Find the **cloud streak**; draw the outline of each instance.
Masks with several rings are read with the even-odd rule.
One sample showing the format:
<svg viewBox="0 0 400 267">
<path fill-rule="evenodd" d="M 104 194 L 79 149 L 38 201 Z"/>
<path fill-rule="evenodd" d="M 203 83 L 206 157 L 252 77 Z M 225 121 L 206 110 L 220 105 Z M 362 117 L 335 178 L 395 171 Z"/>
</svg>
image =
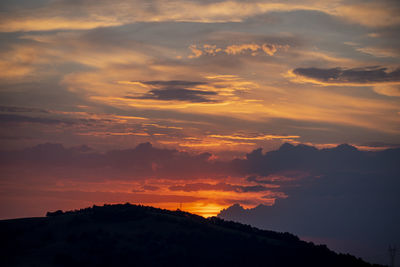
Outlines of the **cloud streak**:
<svg viewBox="0 0 400 267">
<path fill-rule="evenodd" d="M 395 97 L 400 96 L 400 68 L 389 70 L 383 67 L 370 67 L 347 69 L 338 67 L 336 68 L 325 69 L 317 68 L 295 68 L 289 75 L 292 79 L 292 81 L 300 83 L 311 83 L 326 86 L 353 86 L 357 87 L 368 86 L 372 86 L 374 91 L 378 94 Z"/>
<path fill-rule="evenodd" d="M 224 183 L 211 184 L 209 183 L 188 183 L 190 184 L 180 185 L 171 186 L 170 185 L 169 190 L 174 191 L 195 192 L 200 191 L 221 191 L 230 192 L 230 191 L 238 193 L 257 192 L 263 192 L 271 190 L 266 187 L 267 186 L 257 185 L 244 186 L 240 185 L 235 185 Z"/>
<path fill-rule="evenodd" d="M 72 124 L 72 122 L 70 121 L 55 119 L 49 118 L 33 117 L 21 115 L 9 114 L 0 114 L 0 123 L 37 123 L 54 125 L 55 124 Z"/>
<path fill-rule="evenodd" d="M 183 81 L 177 80 L 172 80 L 170 81 L 146 81 L 141 83 L 154 88 L 154 87 L 160 89 L 153 89 L 149 91 L 145 94 L 137 97 L 131 96 L 126 96 L 126 98 L 131 99 L 149 99 L 167 101 L 175 100 L 178 101 L 184 101 L 196 103 L 209 102 L 217 102 L 209 97 L 218 95 L 218 93 L 213 91 L 207 91 L 195 89 L 190 89 L 200 85 L 206 85 L 206 83 L 202 82 Z"/>
<path fill-rule="evenodd" d="M 336 68 L 327 69 L 313 68 L 298 68 L 293 70 L 294 74 L 310 79 L 309 81 L 314 81 L 315 83 L 330 84 L 349 84 L 360 85 L 382 83 L 400 83 L 400 69 L 398 68 L 390 72 L 387 68 L 373 67 L 346 69 L 338 67 Z"/>
<path fill-rule="evenodd" d="M 303 4 L 297 1 L 279 2 L 270 2 L 258 1 L 254 2 L 224 1 L 209 1 L 205 3 L 194 1 L 176 1 L 172 2 L 154 1 L 150 3 L 143 1 L 116 1 L 111 4 L 106 1 L 93 1 L 89 0 L 81 1 L 77 8 L 77 3 L 64 0 L 51 3 L 45 6 L 39 6 L 30 10 L 11 10 L 2 18 L 0 30 L 4 32 L 27 31 L 38 31 L 72 29 L 79 30 L 91 29 L 99 27 L 110 27 L 124 25 L 139 22 L 160 22 L 164 21 L 213 23 L 222 22 L 239 22 L 253 16 L 274 12 L 286 12 L 302 10 L 320 11 L 335 17 L 342 18 L 352 23 L 356 23 L 370 27 L 378 27 L 396 25 L 400 23 L 396 15 L 399 8 L 393 1 L 381 1 L 384 3 L 366 3 L 358 2 L 354 4 L 349 4 L 339 1 L 340 5 L 336 1 L 332 2 L 308 1 Z M 79 7 L 80 12 L 73 12 Z M 371 13 L 375 19 L 371 21 Z M 391 9 L 386 6 L 391 5 Z"/>
<path fill-rule="evenodd" d="M 196 90 L 177 88 L 179 89 L 173 88 L 169 88 L 167 89 L 159 90 L 155 89 L 151 90 L 147 93 L 141 96 L 136 98 L 137 99 L 148 99 L 168 101 L 173 100 L 182 101 L 186 101 L 195 103 L 210 102 L 214 102 L 216 101 L 206 97 L 213 96 L 218 94 L 215 92 Z M 134 97 L 126 96 L 126 98 L 131 99 L 136 99 Z"/>
</svg>

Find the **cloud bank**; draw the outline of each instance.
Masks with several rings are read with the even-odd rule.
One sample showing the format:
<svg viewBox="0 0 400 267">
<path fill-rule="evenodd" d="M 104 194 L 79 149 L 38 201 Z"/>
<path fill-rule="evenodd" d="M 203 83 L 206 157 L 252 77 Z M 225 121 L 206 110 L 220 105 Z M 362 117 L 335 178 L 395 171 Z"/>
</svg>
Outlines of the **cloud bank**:
<svg viewBox="0 0 400 267">
<path fill-rule="evenodd" d="M 400 169 L 398 163 L 400 148 L 380 151 L 361 151 L 350 145 L 345 144 L 330 148 L 318 149 L 313 146 L 285 144 L 277 150 L 264 153 L 260 148 L 247 154 L 245 158 L 223 161 L 213 158 L 210 153 L 194 154 L 176 150 L 156 148 L 149 143 L 143 143 L 132 149 L 118 150 L 100 153 L 85 146 L 66 148 L 62 145 L 48 143 L 17 151 L 1 151 L 0 156 L 0 165 L 4 178 L 0 189 L 8 193 L 1 198 L 12 206 L 19 197 L 26 199 L 53 198 L 58 195 L 65 201 L 78 201 L 82 204 L 103 199 L 113 201 L 141 201 L 155 205 L 173 205 L 165 207 L 176 208 L 176 202 L 182 202 L 193 210 L 203 210 L 204 214 L 213 214 L 223 207 L 232 206 L 220 212 L 220 217 L 239 221 L 272 230 L 292 232 L 314 241 L 326 243 L 332 247 L 364 257 L 368 260 L 381 261 L 380 257 L 372 257 L 372 251 L 386 248 L 387 244 L 400 238 L 399 224 L 400 218 L 395 211 L 399 209 Z M 22 189 L 18 185 L 34 182 L 35 187 Z M 250 207 L 262 203 L 258 207 L 246 209 L 238 204 Z M 1 213 L 12 212 L 3 207 Z"/>
<path fill-rule="evenodd" d="M 249 209 L 245 209 L 237 204 L 222 211 L 219 216 L 226 219 L 239 221 L 267 229 L 294 232 L 305 238 L 318 242 L 326 243 L 331 247 L 343 252 L 350 252 L 360 256 L 370 261 L 383 263 L 387 259 L 382 255 L 388 244 L 395 242 L 400 238 L 400 232 L 397 226 L 400 222 L 400 215 L 394 211 L 400 208 L 400 199 L 399 195 L 400 183 L 399 177 L 400 169 L 396 161 L 400 156 L 400 149 L 390 149 L 379 152 L 362 152 L 349 145 L 341 145 L 337 147 L 328 149 L 317 149 L 313 147 L 301 145 L 295 146 L 286 143 L 278 150 L 263 154 L 261 150 L 256 150 L 248 154 L 245 160 L 237 160 L 237 164 L 247 173 L 253 172 L 253 176 L 248 177 L 247 180 L 259 185 L 275 183 L 280 183 L 280 189 L 289 197 L 277 199 L 273 206 L 262 205 Z"/>
</svg>

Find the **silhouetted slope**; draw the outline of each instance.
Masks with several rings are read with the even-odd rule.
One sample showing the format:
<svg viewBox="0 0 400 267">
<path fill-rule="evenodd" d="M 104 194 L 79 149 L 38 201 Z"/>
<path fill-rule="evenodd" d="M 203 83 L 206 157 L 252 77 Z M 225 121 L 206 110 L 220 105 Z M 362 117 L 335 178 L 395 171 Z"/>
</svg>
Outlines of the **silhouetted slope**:
<svg viewBox="0 0 400 267">
<path fill-rule="evenodd" d="M 7 220 L 0 221 L 1 249 L 0 266 L 278 266 L 373 266 L 351 256 L 338 254 L 331 251 L 325 246 L 318 246 L 300 240 L 292 234 L 261 230 L 243 224 L 226 221 L 215 217 L 208 219 L 182 211 L 171 211 L 142 206 L 126 204 L 122 205 L 106 205 L 102 207 L 95 206 L 77 211 L 48 213 L 48 217 Z"/>
</svg>

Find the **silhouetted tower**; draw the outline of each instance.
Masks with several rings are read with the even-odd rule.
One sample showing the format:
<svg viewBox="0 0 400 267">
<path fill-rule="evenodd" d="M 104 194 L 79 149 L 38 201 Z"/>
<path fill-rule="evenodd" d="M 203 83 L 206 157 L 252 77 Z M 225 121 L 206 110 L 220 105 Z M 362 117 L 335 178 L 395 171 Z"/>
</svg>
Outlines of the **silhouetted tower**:
<svg viewBox="0 0 400 267">
<path fill-rule="evenodd" d="M 389 246 L 389 249 L 388 249 L 390 257 L 390 267 L 395 267 L 395 258 L 397 251 L 396 246 L 393 246 L 393 248 L 390 244 Z"/>
</svg>

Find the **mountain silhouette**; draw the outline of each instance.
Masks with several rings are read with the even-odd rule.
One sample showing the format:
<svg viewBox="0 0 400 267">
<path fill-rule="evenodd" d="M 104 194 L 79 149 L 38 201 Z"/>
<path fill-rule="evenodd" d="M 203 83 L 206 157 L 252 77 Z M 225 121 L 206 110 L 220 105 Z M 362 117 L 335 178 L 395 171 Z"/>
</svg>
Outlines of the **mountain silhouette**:
<svg viewBox="0 0 400 267">
<path fill-rule="evenodd" d="M 262 230 L 246 225 L 213 217 L 208 219 L 179 210 L 173 211 L 126 203 L 126 204 L 95 206 L 79 210 L 48 212 L 46 217 L 5 220 L 0 221 L 0 266 L 7 266 L 272 266 L 276 267 L 285 266 L 375 266 L 347 254 L 338 254 L 330 250 L 325 246 L 302 241 L 295 235 Z"/>
</svg>

